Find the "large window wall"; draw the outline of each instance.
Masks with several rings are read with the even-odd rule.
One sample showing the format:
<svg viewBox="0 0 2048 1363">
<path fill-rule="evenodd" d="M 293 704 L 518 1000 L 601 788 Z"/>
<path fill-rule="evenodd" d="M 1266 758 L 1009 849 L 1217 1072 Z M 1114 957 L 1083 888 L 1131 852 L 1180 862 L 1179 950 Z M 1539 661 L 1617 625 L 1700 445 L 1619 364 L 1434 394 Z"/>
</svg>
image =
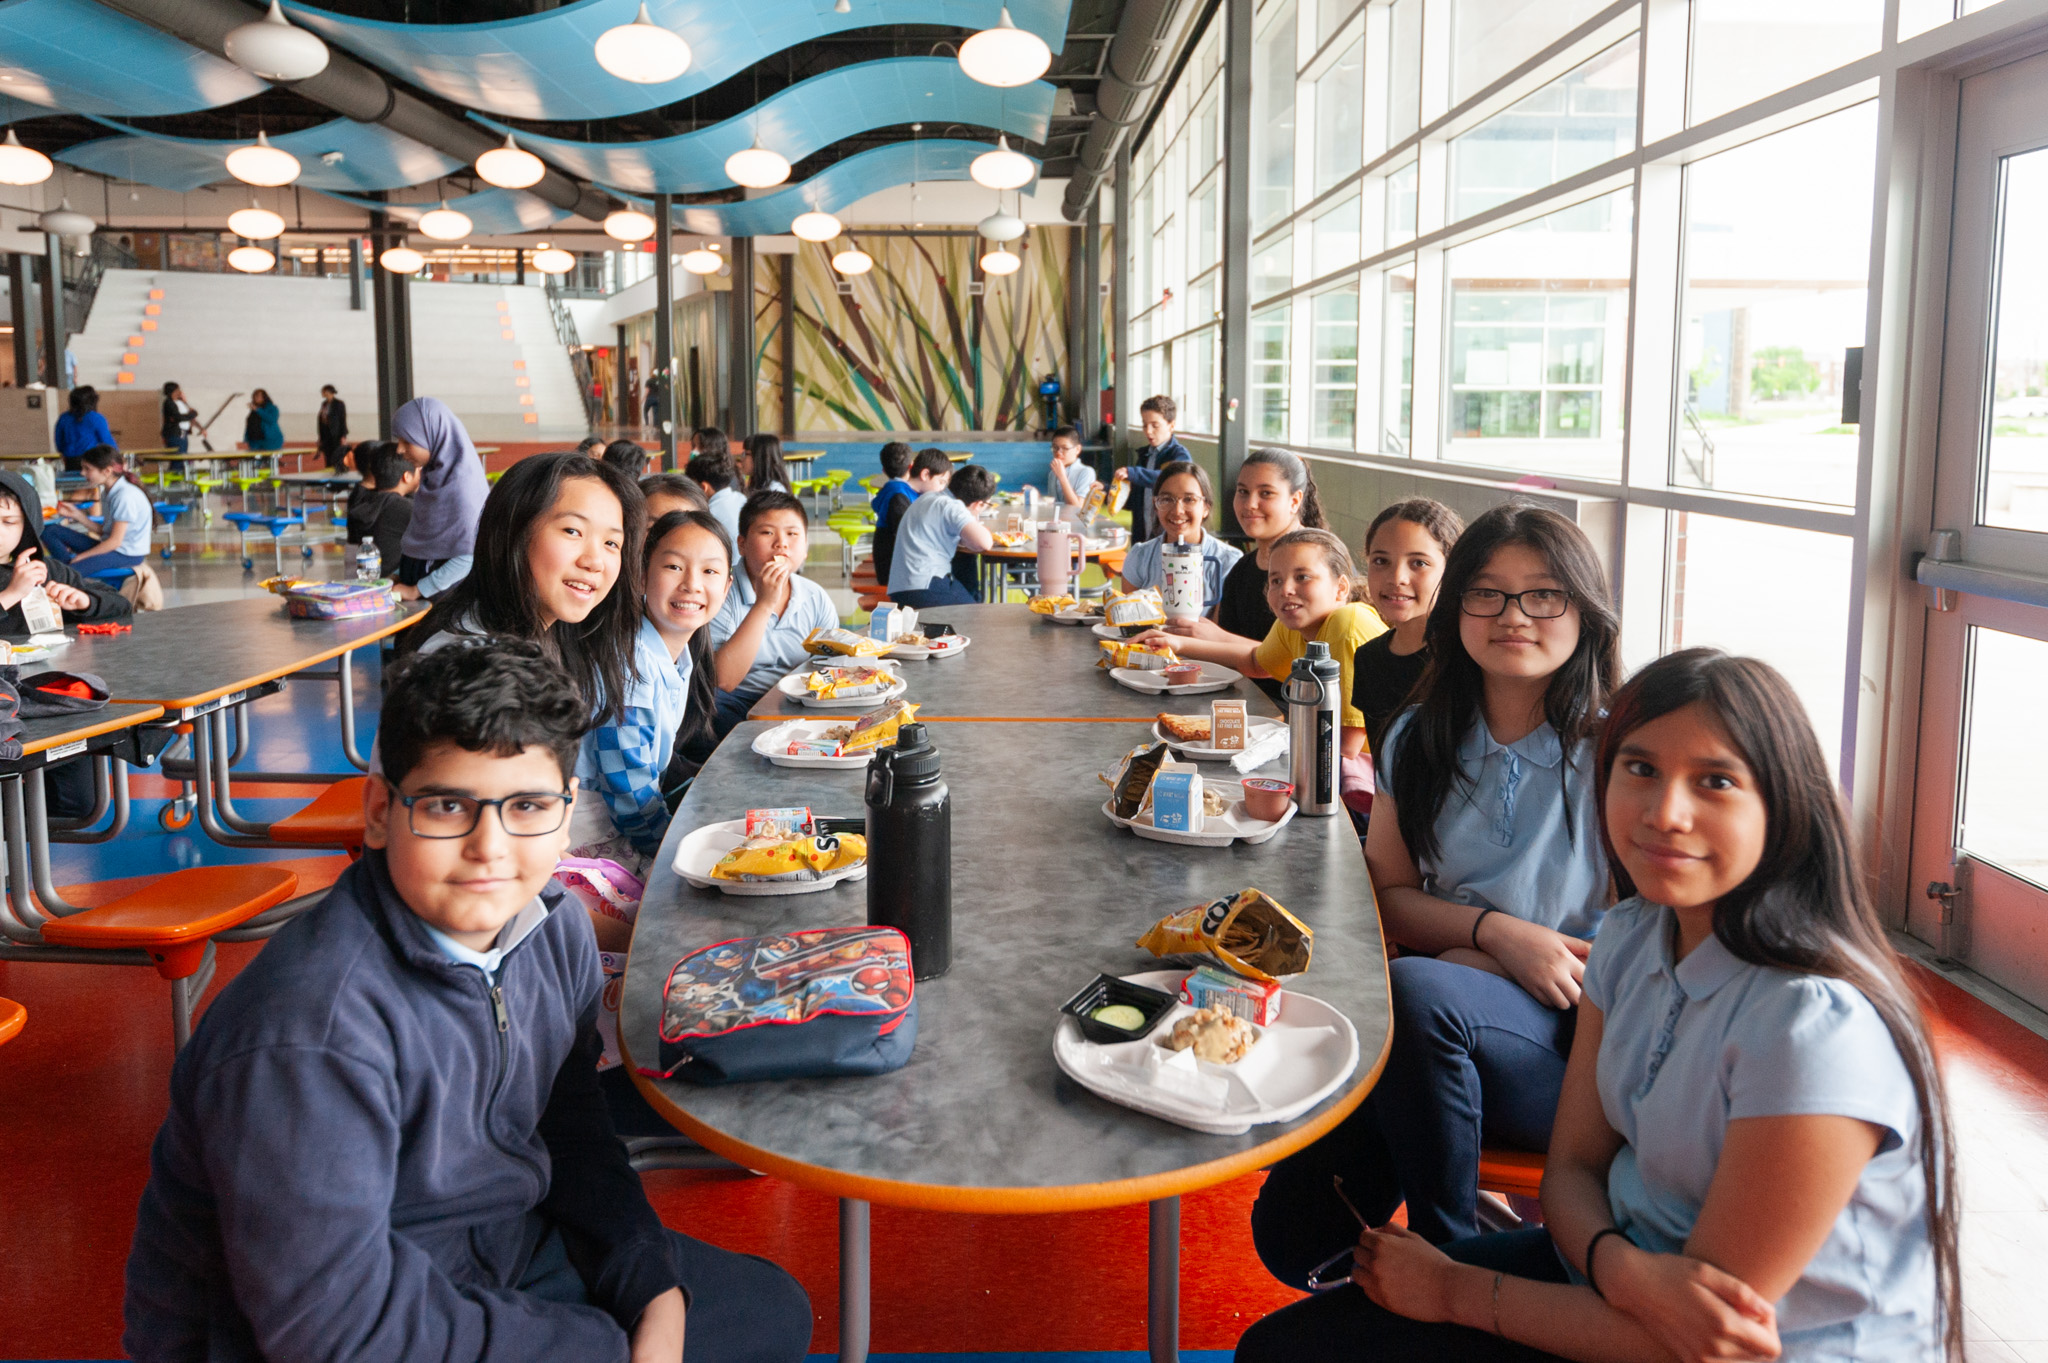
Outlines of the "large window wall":
<svg viewBox="0 0 2048 1363">
<path fill-rule="evenodd" d="M 1873 439 L 1845 394 L 1882 301 L 1872 291 L 1885 73 L 1935 57 L 1979 0 L 1898 0 L 1891 32 L 1882 0 L 1261 0 L 1253 25 L 1246 431 L 1252 444 L 1283 444 L 1315 457 L 1324 483 L 1342 482 L 1345 463 L 1537 485 L 1620 510 L 1604 518 L 1631 664 L 1669 647 L 1711 643 L 1767 658 L 1789 674 L 1837 757 L 1855 733 Z M 1220 388 L 1221 19 L 1211 25 L 1134 155 L 1133 383 L 1178 398 L 1186 433 L 1217 436 L 1226 394 Z M 1371 510 L 1338 497 L 1346 535 L 1355 543 Z"/>
</svg>

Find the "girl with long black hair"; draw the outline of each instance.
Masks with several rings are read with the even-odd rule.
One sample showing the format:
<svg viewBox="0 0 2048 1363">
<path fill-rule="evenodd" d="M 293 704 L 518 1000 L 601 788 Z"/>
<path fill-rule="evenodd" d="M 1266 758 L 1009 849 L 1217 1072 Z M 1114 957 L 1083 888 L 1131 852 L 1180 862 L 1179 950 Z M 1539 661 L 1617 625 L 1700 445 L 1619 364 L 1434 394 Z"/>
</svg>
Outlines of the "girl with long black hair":
<svg viewBox="0 0 2048 1363">
<path fill-rule="evenodd" d="M 789 474 L 780 437 L 771 433 L 759 433 L 748 436 L 742 443 L 736 461 L 737 472 L 744 481 L 744 490 L 748 495 L 763 490 L 789 492 Z"/>
</svg>

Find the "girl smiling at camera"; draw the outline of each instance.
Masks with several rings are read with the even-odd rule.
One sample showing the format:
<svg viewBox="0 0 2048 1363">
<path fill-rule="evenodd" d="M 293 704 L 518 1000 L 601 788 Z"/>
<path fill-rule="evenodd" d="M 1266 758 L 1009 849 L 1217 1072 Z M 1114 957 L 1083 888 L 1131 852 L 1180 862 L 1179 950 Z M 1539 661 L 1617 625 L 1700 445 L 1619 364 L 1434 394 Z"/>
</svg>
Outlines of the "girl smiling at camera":
<svg viewBox="0 0 2048 1363">
<path fill-rule="evenodd" d="M 1352 702 L 1363 716 L 1370 749 L 1377 753 L 1388 725 L 1405 704 L 1428 663 L 1427 625 L 1448 554 L 1462 532 L 1462 522 L 1453 510 L 1431 499 L 1412 499 L 1386 507 L 1372 522 L 1365 539 L 1366 599 L 1390 630 L 1360 647 L 1354 661 Z"/>
<path fill-rule="evenodd" d="M 1152 499 L 1154 515 L 1160 527 L 1160 536 L 1131 546 L 1120 571 L 1122 590 L 1131 591 L 1160 586 L 1164 579 L 1163 550 L 1169 542 L 1195 545 L 1201 553 L 1204 585 L 1202 615 L 1212 616 L 1222 596 L 1223 582 L 1244 555 L 1204 529 L 1215 501 L 1207 473 L 1197 464 L 1179 460 L 1162 468 Z"/>
</svg>

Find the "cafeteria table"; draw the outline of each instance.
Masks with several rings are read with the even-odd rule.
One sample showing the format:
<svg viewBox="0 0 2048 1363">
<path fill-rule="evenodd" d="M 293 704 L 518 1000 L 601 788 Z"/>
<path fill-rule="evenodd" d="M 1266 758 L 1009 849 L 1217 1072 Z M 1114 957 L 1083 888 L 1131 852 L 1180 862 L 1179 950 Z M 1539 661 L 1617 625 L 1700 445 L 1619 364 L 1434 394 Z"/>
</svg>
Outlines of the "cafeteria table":
<svg viewBox="0 0 2048 1363">
<path fill-rule="evenodd" d="M 1019 604 L 932 607 L 920 614 L 920 621 L 948 623 L 971 642 L 958 656 L 897 662 L 909 685 L 904 699 L 919 705 L 918 719 L 935 721 L 1002 720 L 1062 720 L 1077 723 L 1149 720 L 1162 710 L 1205 712 L 1213 699 L 1243 699 L 1250 715 L 1277 716 L 1277 707 L 1251 679 L 1243 679 L 1218 692 L 1184 696 L 1153 695 L 1132 690 L 1095 665 L 1101 642 L 1089 626 L 1057 624 Z M 859 711 L 809 708 L 772 689 L 750 710 L 749 719 L 848 716 Z"/>
<path fill-rule="evenodd" d="M 981 580 L 981 594 L 984 602 L 995 604 L 1003 602 L 1013 584 L 1008 581 L 1008 570 L 1014 565 L 1030 565 L 1035 572 L 1038 554 L 1033 545 L 1013 549 L 995 548 L 978 552 Z M 1127 538 L 1113 545 L 1101 540 L 1084 540 L 1084 557 L 1102 567 L 1106 580 L 1113 581 L 1120 572 L 1131 543 Z"/>
</svg>

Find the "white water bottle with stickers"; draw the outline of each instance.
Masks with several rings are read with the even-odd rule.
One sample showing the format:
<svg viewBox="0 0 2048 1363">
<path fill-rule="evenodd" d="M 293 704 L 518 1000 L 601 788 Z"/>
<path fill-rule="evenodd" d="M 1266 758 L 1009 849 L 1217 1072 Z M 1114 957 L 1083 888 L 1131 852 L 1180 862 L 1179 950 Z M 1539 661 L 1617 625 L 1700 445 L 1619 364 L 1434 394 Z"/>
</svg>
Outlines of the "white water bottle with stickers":
<svg viewBox="0 0 2048 1363">
<path fill-rule="evenodd" d="M 1169 624 L 1191 624 L 1201 616 L 1204 602 L 1203 558 L 1198 545 L 1175 541 L 1162 544 L 1161 552 L 1163 605 Z"/>
</svg>

